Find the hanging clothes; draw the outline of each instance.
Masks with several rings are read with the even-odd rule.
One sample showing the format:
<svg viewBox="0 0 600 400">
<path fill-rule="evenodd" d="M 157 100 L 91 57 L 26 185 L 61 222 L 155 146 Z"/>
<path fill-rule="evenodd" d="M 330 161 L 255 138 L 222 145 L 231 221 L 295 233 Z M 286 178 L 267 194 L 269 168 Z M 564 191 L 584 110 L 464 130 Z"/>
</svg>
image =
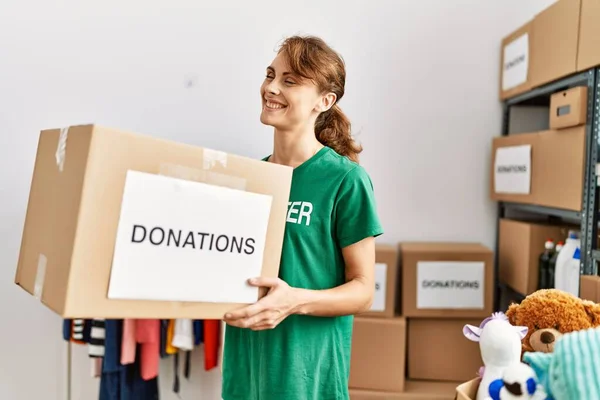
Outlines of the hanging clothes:
<svg viewBox="0 0 600 400">
<path fill-rule="evenodd" d="M 168 325 L 166 341 L 166 353 L 171 355 L 177 353 L 178 349 L 172 345 L 174 335 L 175 325 L 175 321 L 173 320 L 169 320 Z"/>
<path fill-rule="evenodd" d="M 83 319 L 73 319 L 72 322 L 72 341 L 78 344 L 84 344 L 86 343 L 85 332 L 85 320 Z"/>
<path fill-rule="evenodd" d="M 136 341 L 140 346 L 141 377 L 145 380 L 150 380 L 156 378 L 159 373 L 160 351 L 160 320 L 154 319 L 136 320 Z"/>
<path fill-rule="evenodd" d="M 199 345 L 203 342 L 203 321 L 201 320 L 194 320 L 193 322 L 194 338 L 194 345 L 198 346 Z"/>
<path fill-rule="evenodd" d="M 90 357 L 103 357 L 105 353 L 105 319 L 92 319 L 91 324 L 91 328 L 89 344 L 88 348 Z"/>
<path fill-rule="evenodd" d="M 160 319 L 160 356 L 161 358 L 165 358 L 169 356 L 167 352 L 167 338 L 168 334 L 169 320 L 162 319 L 161 321 Z"/>
<path fill-rule="evenodd" d="M 172 341 L 172 345 L 177 348 L 181 350 L 191 351 L 194 347 L 194 340 L 193 323 L 191 319 L 176 319 L 175 321 L 173 338 Z"/>
<path fill-rule="evenodd" d="M 206 371 L 210 370 L 214 368 L 218 365 L 219 351 L 220 335 L 220 320 L 204 320 L 204 331 L 205 357 L 205 369 Z"/>
<path fill-rule="evenodd" d="M 136 356 L 136 319 L 124 319 L 123 322 L 123 329 L 121 345 L 121 357 L 120 361 L 122 365 L 134 364 Z"/>
<path fill-rule="evenodd" d="M 105 342 L 104 342 L 105 354 L 100 382 L 100 400 L 159 400 L 158 382 L 158 378 L 148 380 L 144 380 L 141 375 L 141 366 L 140 357 L 136 357 L 134 364 L 124 365 L 120 364 L 123 333 L 123 320 L 105 320 Z M 141 352 L 137 348 L 136 355 Z"/>
</svg>

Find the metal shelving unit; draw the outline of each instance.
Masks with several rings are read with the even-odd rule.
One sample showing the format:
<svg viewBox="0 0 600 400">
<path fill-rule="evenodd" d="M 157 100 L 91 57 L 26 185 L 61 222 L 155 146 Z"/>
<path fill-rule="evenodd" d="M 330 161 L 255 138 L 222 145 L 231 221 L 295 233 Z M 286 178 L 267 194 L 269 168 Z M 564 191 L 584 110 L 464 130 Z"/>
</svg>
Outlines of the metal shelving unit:
<svg viewBox="0 0 600 400">
<path fill-rule="evenodd" d="M 581 233 L 581 251 L 582 257 L 580 267 L 580 274 L 593 275 L 598 274 L 598 262 L 600 262 L 600 252 L 597 248 L 597 240 L 599 216 L 597 205 L 598 191 L 599 186 L 597 172 L 598 155 L 600 146 L 599 140 L 600 120 L 600 70 L 596 68 L 561 79 L 506 100 L 503 105 L 502 137 L 509 135 L 510 110 L 513 106 L 542 105 L 549 105 L 550 94 L 578 86 L 587 86 L 588 90 L 587 119 L 586 127 L 585 168 L 581 210 L 577 211 L 558 209 L 527 204 L 499 202 L 496 231 L 495 274 L 495 280 L 498 284 L 495 301 L 496 309 L 498 309 L 501 289 L 505 289 L 504 285 L 499 282 L 498 267 L 499 222 L 510 210 L 545 216 L 549 219 L 562 220 L 579 224 Z"/>
</svg>

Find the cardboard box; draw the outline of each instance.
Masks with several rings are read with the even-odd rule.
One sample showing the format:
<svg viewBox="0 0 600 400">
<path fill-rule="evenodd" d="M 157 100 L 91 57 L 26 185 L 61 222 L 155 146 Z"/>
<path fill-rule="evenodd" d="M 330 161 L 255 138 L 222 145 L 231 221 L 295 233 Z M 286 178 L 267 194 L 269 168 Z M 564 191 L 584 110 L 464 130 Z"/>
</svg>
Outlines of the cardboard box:
<svg viewBox="0 0 600 400">
<path fill-rule="evenodd" d="M 552 239 L 556 245 L 559 241 L 565 242 L 568 235 L 568 228 L 559 226 L 506 219 L 501 219 L 499 229 L 499 246 L 498 250 L 499 274 L 500 280 L 519 293 L 526 295 L 530 294 L 537 290 L 539 281 L 539 257 L 544 251 L 544 246 L 547 239 Z"/>
<path fill-rule="evenodd" d="M 581 6 L 581 0 L 559 0 L 535 16 L 532 23 L 533 34 L 531 41 L 531 83 L 534 88 L 577 72 L 577 56 L 579 41 L 579 26 Z"/>
<path fill-rule="evenodd" d="M 349 389 L 350 400 L 454 400 L 455 396 L 456 384 L 448 382 L 439 382 L 421 381 L 407 380 L 405 391 L 401 392 L 391 392 L 373 391 L 354 389 Z"/>
<path fill-rule="evenodd" d="M 349 387 L 355 389 L 377 390 L 381 391 L 400 392 L 404 391 L 405 377 L 406 343 L 406 319 L 399 317 L 390 319 L 359 317 L 355 317 L 354 321 L 349 382 Z"/>
<path fill-rule="evenodd" d="M 581 210 L 585 167 L 585 125 L 558 130 L 552 130 L 498 137 L 493 139 L 492 150 L 491 186 L 490 190 L 492 200 L 523 203 L 577 211 Z M 564 163 L 559 163 L 555 160 L 569 160 Z"/>
<path fill-rule="evenodd" d="M 499 93 L 502 100 L 518 95 L 531 89 L 531 59 L 533 51 L 532 47 L 533 25 L 531 21 L 524 25 L 503 39 L 501 45 L 501 55 Z"/>
<path fill-rule="evenodd" d="M 600 0 L 581 0 L 581 12 L 579 38 L 577 60 L 577 71 L 584 71 L 600 65 L 600 53 L 598 50 L 600 47 L 600 26 L 597 21 L 600 21 Z"/>
<path fill-rule="evenodd" d="M 42 131 L 40 135 L 15 282 L 61 316 L 67 318 L 183 318 L 220 319 L 226 311 L 248 303 L 235 301 L 240 298 L 256 300 L 260 294 L 248 286 L 243 276 L 256 273 L 272 277 L 277 277 L 292 173 L 291 168 L 202 148 L 92 125 Z M 207 302 L 194 297 L 212 296 L 217 302 Z M 216 288 L 221 289 L 219 301 Z"/>
<path fill-rule="evenodd" d="M 398 251 L 398 247 L 393 245 L 383 244 L 376 244 L 376 251 L 375 280 L 375 292 L 372 306 L 370 311 L 361 314 L 361 316 L 384 317 L 391 318 L 398 314 L 399 308 L 399 298 L 398 294 L 399 278 L 398 265 L 399 267 Z"/>
<path fill-rule="evenodd" d="M 588 91 L 586 86 L 579 86 L 563 91 L 555 93 L 551 96 L 550 103 L 550 129 L 558 129 L 586 124 L 587 114 L 587 99 Z"/>
<path fill-rule="evenodd" d="M 490 315 L 493 310 L 493 287 L 494 283 L 493 264 L 493 251 L 482 245 L 474 243 L 453 243 L 434 242 L 430 243 L 401 243 L 402 303 L 402 316 L 407 317 L 470 318 L 484 318 Z"/>
<path fill-rule="evenodd" d="M 582 275 L 580 278 L 580 290 L 579 297 L 584 300 L 594 301 L 592 302 L 600 303 L 600 276 L 594 275 Z"/>
<path fill-rule="evenodd" d="M 408 319 L 408 371 L 407 378 L 418 380 L 447 381 L 466 381 L 474 378 L 483 364 L 480 353 L 479 343 L 473 342 L 464 337 L 463 328 L 466 323 L 477 326 L 481 323 L 482 319 Z"/>
<path fill-rule="evenodd" d="M 475 400 L 477 397 L 477 393 L 481 380 L 479 377 L 470 381 L 464 383 L 456 387 L 456 396 L 455 400 Z"/>
</svg>

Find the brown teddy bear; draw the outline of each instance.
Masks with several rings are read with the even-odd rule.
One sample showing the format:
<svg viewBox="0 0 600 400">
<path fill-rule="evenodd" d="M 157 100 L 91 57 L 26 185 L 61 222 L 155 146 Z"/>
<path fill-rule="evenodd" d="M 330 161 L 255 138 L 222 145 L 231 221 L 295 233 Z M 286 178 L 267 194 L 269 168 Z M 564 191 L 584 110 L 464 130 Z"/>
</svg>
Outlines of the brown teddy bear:
<svg viewBox="0 0 600 400">
<path fill-rule="evenodd" d="M 528 332 L 522 342 L 523 352 L 537 351 L 547 353 L 553 352 L 555 343 L 562 335 L 566 333 L 600 326 L 600 304 L 578 298 L 567 292 L 555 289 L 541 289 L 529 295 L 519 304 L 511 304 L 506 313 L 510 323 L 516 326 L 528 326 Z"/>
</svg>

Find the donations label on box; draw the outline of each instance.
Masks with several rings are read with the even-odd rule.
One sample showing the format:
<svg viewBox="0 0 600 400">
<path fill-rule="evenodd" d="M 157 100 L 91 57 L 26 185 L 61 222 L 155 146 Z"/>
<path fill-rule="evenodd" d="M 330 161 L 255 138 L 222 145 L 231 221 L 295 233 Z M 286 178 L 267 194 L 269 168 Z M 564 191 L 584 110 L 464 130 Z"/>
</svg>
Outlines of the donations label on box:
<svg viewBox="0 0 600 400">
<path fill-rule="evenodd" d="M 496 193 L 527 194 L 531 193 L 531 175 L 532 177 L 531 156 L 532 150 L 531 145 L 520 145 L 516 146 L 502 147 L 496 150 L 496 154 L 494 170 L 494 190 Z"/>
<path fill-rule="evenodd" d="M 369 311 L 374 311 L 381 312 L 385 310 L 386 303 L 387 275 L 387 264 L 383 263 L 375 263 L 375 272 L 374 276 L 375 284 L 375 288 L 373 300 L 372 305 Z"/>
<path fill-rule="evenodd" d="M 252 303 L 258 299 L 258 289 L 247 284 L 248 278 L 260 276 L 263 263 L 263 255 L 272 201 L 272 196 L 259 194 L 203 183 L 129 170 L 126 177 L 109 286 L 108 297 L 114 299 L 152 300 L 194 302 Z"/>
<path fill-rule="evenodd" d="M 484 286 L 485 263 L 476 261 L 418 261 L 417 266 L 417 309 L 484 309 Z"/>
</svg>

